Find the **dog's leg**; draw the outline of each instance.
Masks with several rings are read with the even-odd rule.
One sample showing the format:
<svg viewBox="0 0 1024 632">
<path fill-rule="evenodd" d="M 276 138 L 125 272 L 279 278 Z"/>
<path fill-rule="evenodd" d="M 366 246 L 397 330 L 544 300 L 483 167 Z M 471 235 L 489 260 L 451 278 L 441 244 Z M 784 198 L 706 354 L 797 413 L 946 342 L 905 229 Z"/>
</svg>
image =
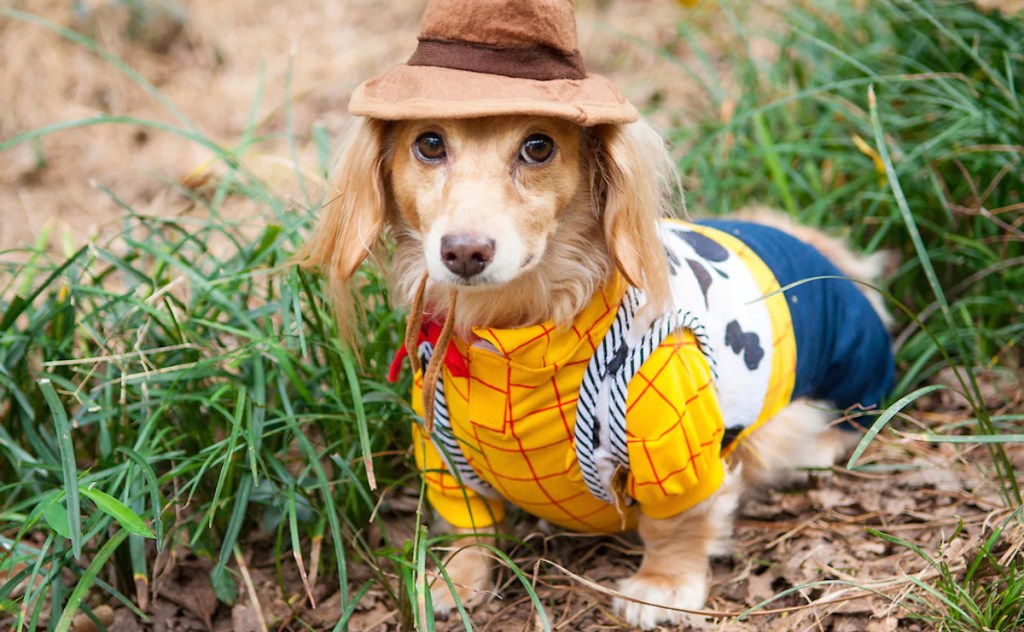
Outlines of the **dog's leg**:
<svg viewBox="0 0 1024 632">
<path fill-rule="evenodd" d="M 446 571 L 459 599 L 466 608 L 470 607 L 479 602 L 491 587 L 492 578 L 493 556 L 484 545 L 495 545 L 497 539 L 492 535 L 483 535 L 471 529 L 448 527 L 450 533 L 464 536 L 453 541 L 453 546 L 458 548 L 447 556 L 443 563 Z M 439 572 L 431 587 L 431 597 L 434 613 L 446 616 L 455 606 L 455 597 Z"/>
<path fill-rule="evenodd" d="M 735 454 L 742 464 L 742 472 L 745 483 L 749 486 L 781 485 L 801 482 L 807 475 L 801 468 L 827 468 L 853 449 L 860 437 L 857 432 L 829 426 L 835 417 L 826 403 L 803 400 L 798 400 L 791 403 L 740 443 Z"/>
<path fill-rule="evenodd" d="M 655 519 L 640 515 L 638 530 L 644 544 L 644 555 L 639 569 L 635 575 L 618 583 L 620 592 L 641 601 L 690 610 L 703 609 L 708 594 L 709 556 L 727 554 L 731 548 L 732 523 L 740 491 L 741 479 L 738 471 L 728 471 L 722 486 L 711 498 L 678 515 L 663 519 Z M 693 621 L 692 615 L 616 598 L 613 607 L 631 625 L 650 630 L 660 623 L 680 624 Z"/>
</svg>

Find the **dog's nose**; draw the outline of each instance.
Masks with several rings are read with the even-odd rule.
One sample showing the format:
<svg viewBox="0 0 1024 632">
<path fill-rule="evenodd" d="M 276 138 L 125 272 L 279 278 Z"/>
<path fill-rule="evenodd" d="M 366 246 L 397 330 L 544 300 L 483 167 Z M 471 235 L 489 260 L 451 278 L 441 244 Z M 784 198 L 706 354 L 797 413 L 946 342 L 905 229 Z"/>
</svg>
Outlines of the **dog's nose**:
<svg viewBox="0 0 1024 632">
<path fill-rule="evenodd" d="M 482 272 L 492 260 L 494 256 L 495 244 L 493 239 L 473 234 L 448 234 L 441 238 L 440 249 L 441 259 L 449 270 L 463 278 L 468 279 Z"/>
</svg>

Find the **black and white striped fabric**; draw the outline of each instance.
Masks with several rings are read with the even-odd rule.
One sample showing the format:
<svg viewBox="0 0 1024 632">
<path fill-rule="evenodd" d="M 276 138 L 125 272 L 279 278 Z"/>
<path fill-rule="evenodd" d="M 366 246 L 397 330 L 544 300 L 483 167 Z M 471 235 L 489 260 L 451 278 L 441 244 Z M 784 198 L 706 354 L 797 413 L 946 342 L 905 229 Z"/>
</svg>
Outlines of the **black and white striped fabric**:
<svg viewBox="0 0 1024 632">
<path fill-rule="evenodd" d="M 458 477 L 461 484 L 473 490 L 485 498 L 500 499 L 501 495 L 477 474 L 469 463 L 452 429 L 442 378 L 437 380 L 434 403 L 435 421 L 435 428 L 430 437 L 442 459 L 447 464 L 449 472 Z M 424 341 L 419 345 L 418 350 L 422 367 L 428 366 L 435 347 L 429 342 Z"/>
<path fill-rule="evenodd" d="M 623 298 L 612 325 L 597 348 L 588 365 L 580 387 L 577 405 L 577 416 L 574 432 L 575 446 L 583 480 L 593 495 L 607 502 L 613 502 L 612 495 L 602 486 L 593 452 L 608 441 L 603 442 L 599 432 L 601 427 L 596 418 L 603 381 L 610 367 L 622 366 L 629 348 L 625 345 L 625 334 L 634 318 L 639 302 L 639 293 L 629 290 Z M 611 449 L 620 455 L 627 454 L 624 428 L 620 438 Z"/>
<path fill-rule="evenodd" d="M 692 331 L 714 374 L 715 361 L 706 329 L 694 313 L 682 310 L 659 318 L 646 327 L 636 321 L 636 311 L 642 300 L 642 292 L 629 287 L 612 324 L 588 365 L 580 389 L 574 433 L 576 452 L 583 479 L 592 496 L 611 504 L 616 502 L 611 482 L 614 471 L 620 467 L 629 468 L 629 458 L 626 437 L 626 407 L 629 383 L 657 347 L 672 333 L 685 329 Z"/>
<path fill-rule="evenodd" d="M 636 321 L 636 313 L 643 300 L 641 291 L 631 287 L 624 296 L 611 326 L 588 364 L 579 392 L 575 430 L 575 448 L 583 479 L 590 493 L 597 498 L 614 505 L 615 500 L 611 485 L 611 477 L 617 467 L 630 467 L 626 437 L 626 407 L 629 383 L 654 351 L 672 333 L 685 329 L 691 330 L 714 373 L 715 362 L 705 327 L 693 312 L 679 311 L 658 319 L 644 329 Z M 453 432 L 442 379 L 438 379 L 434 401 L 435 427 L 431 439 L 451 473 L 459 478 L 462 484 L 486 498 L 501 498 L 500 494 L 473 470 Z M 418 346 L 422 365 L 427 366 L 434 351 L 433 345 L 425 341 Z"/>
</svg>

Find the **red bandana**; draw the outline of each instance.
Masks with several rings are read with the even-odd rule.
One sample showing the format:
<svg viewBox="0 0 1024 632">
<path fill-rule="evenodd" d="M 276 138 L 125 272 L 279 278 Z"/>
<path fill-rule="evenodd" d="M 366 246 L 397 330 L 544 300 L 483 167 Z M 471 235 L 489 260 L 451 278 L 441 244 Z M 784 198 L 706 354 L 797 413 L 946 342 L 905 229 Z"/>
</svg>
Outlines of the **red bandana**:
<svg viewBox="0 0 1024 632">
<path fill-rule="evenodd" d="M 450 343 L 445 354 L 444 362 L 450 374 L 456 377 L 469 377 L 467 361 L 459 352 L 456 345 Z M 422 324 L 416 346 L 425 341 L 429 342 L 436 347 L 444 322 L 437 320 L 432 320 Z M 398 380 L 403 362 L 408 355 L 407 351 L 404 345 L 398 349 L 390 366 L 388 377 L 389 382 L 393 383 Z"/>
</svg>

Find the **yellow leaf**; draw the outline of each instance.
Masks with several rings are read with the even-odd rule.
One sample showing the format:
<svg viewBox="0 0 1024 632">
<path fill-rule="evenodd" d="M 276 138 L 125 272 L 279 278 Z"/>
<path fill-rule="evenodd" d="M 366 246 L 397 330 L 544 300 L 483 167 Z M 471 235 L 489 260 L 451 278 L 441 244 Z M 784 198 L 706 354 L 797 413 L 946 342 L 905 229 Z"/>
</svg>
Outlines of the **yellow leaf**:
<svg viewBox="0 0 1024 632">
<path fill-rule="evenodd" d="M 884 164 L 879 153 L 861 137 L 856 134 L 852 134 L 851 139 L 859 151 L 870 158 L 874 164 L 876 171 L 880 176 L 879 180 L 883 187 L 887 180 Z"/>
</svg>

